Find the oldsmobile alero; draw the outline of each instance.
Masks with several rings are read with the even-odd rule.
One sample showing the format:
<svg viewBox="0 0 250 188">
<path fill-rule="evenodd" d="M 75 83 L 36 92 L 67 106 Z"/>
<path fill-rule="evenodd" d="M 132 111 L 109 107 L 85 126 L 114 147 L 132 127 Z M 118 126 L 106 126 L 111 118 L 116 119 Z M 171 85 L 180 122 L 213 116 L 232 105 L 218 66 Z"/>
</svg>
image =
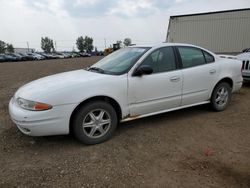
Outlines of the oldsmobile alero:
<svg viewBox="0 0 250 188">
<path fill-rule="evenodd" d="M 23 86 L 15 93 L 9 104 L 9 111 L 11 118 L 21 132 L 27 135 L 36 136 L 56 135 L 67 134 L 71 132 L 75 135 L 77 139 L 86 144 L 96 144 L 105 141 L 111 137 L 114 133 L 118 123 L 157 114 L 202 104 L 210 103 L 212 108 L 216 111 L 221 111 L 227 108 L 230 101 L 232 92 L 239 90 L 242 84 L 241 62 L 237 60 L 221 58 L 215 54 L 203 48 L 192 45 L 185 44 L 163 43 L 162 44 L 151 46 L 132 46 L 117 51 L 107 56 L 91 66 L 85 69 L 67 72 L 45 77 L 34 81 Z"/>
</svg>

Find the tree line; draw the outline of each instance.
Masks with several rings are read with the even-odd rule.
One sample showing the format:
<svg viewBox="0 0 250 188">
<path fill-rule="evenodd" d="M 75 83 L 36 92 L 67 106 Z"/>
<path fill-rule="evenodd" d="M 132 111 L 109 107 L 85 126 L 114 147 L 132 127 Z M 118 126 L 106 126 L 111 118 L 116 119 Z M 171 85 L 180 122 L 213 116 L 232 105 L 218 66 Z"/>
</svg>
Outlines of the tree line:
<svg viewBox="0 0 250 188">
<path fill-rule="evenodd" d="M 94 48 L 93 43 L 93 38 L 86 36 L 85 37 L 81 36 L 76 39 L 76 45 L 77 49 L 81 52 L 85 52 L 89 53 L 93 51 Z M 42 37 L 41 40 L 41 48 L 44 52 L 49 53 L 55 51 L 54 43 L 53 40 L 47 37 Z M 125 38 L 123 42 L 124 46 L 128 46 L 132 44 L 132 40 L 129 38 Z M 122 41 L 117 41 L 117 44 L 122 44 Z M 95 51 L 97 51 L 97 47 L 95 47 Z"/>
<path fill-rule="evenodd" d="M 5 52 L 9 53 L 13 53 L 14 52 L 14 48 L 12 44 L 6 43 L 5 42 L 0 40 L 0 54 L 3 53 L 7 53 Z"/>
<path fill-rule="evenodd" d="M 93 43 L 93 38 L 86 36 L 85 37 L 81 36 L 76 39 L 76 43 L 77 49 L 81 52 L 85 52 L 89 53 L 93 51 L 94 48 Z M 55 48 L 53 40 L 48 37 L 42 37 L 41 40 L 41 48 L 44 52 L 48 53 L 55 52 Z M 13 45 L 0 40 L 0 53 L 6 53 L 6 52 L 10 53 L 14 53 L 14 49 Z M 128 46 L 132 44 L 132 40 L 129 38 L 125 38 L 124 41 L 117 41 L 117 45 L 118 43 L 120 47 L 121 46 L 122 42 L 124 46 Z M 95 47 L 95 51 L 97 51 L 97 47 Z"/>
</svg>

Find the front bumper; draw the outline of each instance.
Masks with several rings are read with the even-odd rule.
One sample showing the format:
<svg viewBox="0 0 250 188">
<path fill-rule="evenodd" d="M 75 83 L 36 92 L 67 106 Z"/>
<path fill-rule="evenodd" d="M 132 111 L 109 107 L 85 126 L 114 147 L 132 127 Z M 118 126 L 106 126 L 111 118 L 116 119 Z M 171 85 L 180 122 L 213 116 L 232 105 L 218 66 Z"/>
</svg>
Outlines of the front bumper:
<svg viewBox="0 0 250 188">
<path fill-rule="evenodd" d="M 250 76 L 243 76 L 243 79 L 246 81 L 250 81 Z"/>
<path fill-rule="evenodd" d="M 9 104 L 9 113 L 12 120 L 17 126 L 19 130 L 23 133 L 27 135 L 34 136 L 42 136 L 57 135 L 68 134 L 69 132 L 69 123 L 71 114 L 75 106 L 75 104 L 71 104 L 55 106 L 51 109 L 46 111 L 31 111 L 23 109 L 19 107 L 14 99 L 12 98 Z"/>
<path fill-rule="evenodd" d="M 242 76 L 244 80 L 249 81 L 250 81 L 250 70 L 243 70 L 242 72 Z"/>
</svg>

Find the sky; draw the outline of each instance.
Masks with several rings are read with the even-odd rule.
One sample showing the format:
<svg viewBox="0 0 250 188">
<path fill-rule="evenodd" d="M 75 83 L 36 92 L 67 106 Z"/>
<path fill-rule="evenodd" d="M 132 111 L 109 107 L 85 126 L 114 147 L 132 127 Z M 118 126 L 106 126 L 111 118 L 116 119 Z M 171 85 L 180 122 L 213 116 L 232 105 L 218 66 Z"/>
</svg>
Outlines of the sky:
<svg viewBox="0 0 250 188">
<path fill-rule="evenodd" d="M 171 15 L 189 14 L 207 12 L 246 8 L 250 8 L 250 0 L 69 0 L 0 0 L 0 39 L 8 43 L 12 43 L 16 47 L 27 47 L 27 41 L 30 48 L 34 48 L 37 50 L 41 50 L 40 46 L 41 38 L 47 36 L 53 39 L 56 44 L 56 50 L 60 51 L 76 49 L 76 38 L 80 36 L 88 36 L 93 38 L 95 45 L 100 51 L 107 47 L 119 40 L 123 41 L 127 37 L 132 39 L 132 43 L 139 44 L 146 44 L 159 43 L 165 41 L 169 19 Z"/>
</svg>

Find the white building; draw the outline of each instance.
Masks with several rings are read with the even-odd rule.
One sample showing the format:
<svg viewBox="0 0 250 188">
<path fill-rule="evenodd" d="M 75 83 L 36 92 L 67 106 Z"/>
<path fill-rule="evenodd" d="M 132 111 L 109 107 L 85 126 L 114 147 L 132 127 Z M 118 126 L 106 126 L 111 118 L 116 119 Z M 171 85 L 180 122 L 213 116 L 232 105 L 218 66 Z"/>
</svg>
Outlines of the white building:
<svg viewBox="0 0 250 188">
<path fill-rule="evenodd" d="M 214 52 L 219 53 L 231 53 L 233 54 L 241 52 L 244 48 L 250 48 L 250 8 L 245 9 L 229 10 L 226 11 L 212 12 L 194 14 L 182 15 L 170 16 L 168 28 L 166 41 L 169 42 L 188 43 L 200 46 L 208 49 Z"/>
<path fill-rule="evenodd" d="M 33 52 L 36 50 L 32 48 L 14 48 L 14 52 L 17 53 L 22 53 Z"/>
</svg>

